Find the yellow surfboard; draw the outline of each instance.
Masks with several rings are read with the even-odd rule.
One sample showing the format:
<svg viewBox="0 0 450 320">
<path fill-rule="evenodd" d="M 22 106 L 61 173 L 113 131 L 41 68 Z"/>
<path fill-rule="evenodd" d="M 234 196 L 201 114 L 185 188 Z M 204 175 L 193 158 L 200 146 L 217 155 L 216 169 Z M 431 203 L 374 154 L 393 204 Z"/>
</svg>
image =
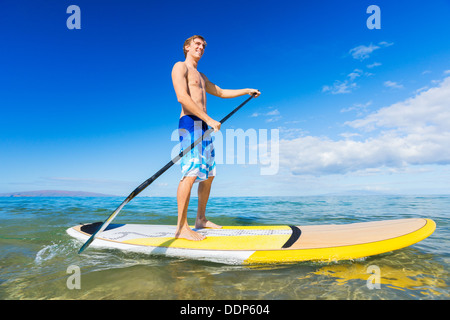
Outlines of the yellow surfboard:
<svg viewBox="0 0 450 320">
<path fill-rule="evenodd" d="M 221 229 L 193 229 L 207 237 L 203 241 L 192 241 L 174 238 L 176 226 L 162 225 L 127 224 L 110 224 L 94 241 L 91 246 L 111 248 L 171 256 L 234 264 L 275 263 L 303 261 L 336 261 L 360 258 L 392 251 L 412 245 L 428 237 L 434 232 L 436 225 L 433 220 L 420 218 L 404 219 L 334 225 L 274 226 L 226 226 Z M 102 223 L 79 225 L 68 229 L 66 233 L 85 242 L 98 228 Z"/>
</svg>

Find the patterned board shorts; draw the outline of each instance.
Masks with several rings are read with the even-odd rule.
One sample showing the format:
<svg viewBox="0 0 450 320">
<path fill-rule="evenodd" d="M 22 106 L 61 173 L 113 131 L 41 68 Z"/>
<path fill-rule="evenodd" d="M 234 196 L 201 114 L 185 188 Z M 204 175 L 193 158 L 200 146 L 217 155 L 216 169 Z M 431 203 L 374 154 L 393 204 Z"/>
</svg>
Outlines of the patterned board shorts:
<svg viewBox="0 0 450 320">
<path fill-rule="evenodd" d="M 207 180 L 208 178 L 216 175 L 215 153 L 212 138 L 213 137 L 209 136 L 200 143 L 199 143 L 185 155 L 181 158 L 180 163 L 181 161 L 182 180 L 187 176 L 196 176 L 196 182 Z M 185 115 L 179 119 L 179 128 L 178 128 L 181 150 L 182 151 L 187 148 L 208 130 L 206 123 L 196 116 L 190 115 Z"/>
</svg>

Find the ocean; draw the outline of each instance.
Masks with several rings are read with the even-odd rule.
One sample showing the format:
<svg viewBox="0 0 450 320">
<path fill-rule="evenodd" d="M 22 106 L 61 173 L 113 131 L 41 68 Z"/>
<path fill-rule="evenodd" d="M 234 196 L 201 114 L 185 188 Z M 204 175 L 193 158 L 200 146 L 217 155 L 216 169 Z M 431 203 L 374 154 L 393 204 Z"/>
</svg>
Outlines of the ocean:
<svg viewBox="0 0 450 320">
<path fill-rule="evenodd" d="M 66 229 L 77 224 L 104 221 L 124 198 L 60 197 L 36 197 L 0 198 L 0 299 L 7 300 L 29 299 L 104 299 L 201 300 L 205 299 L 230 300 L 376 300 L 380 299 L 399 300 L 448 300 L 450 296 L 449 287 L 450 243 L 450 196 L 401 196 L 391 195 L 331 196 L 283 197 L 211 197 L 206 216 L 216 223 L 224 225 L 293 225 L 336 224 L 419 217 L 433 219 L 437 225 L 436 231 L 428 238 L 410 247 L 379 255 L 350 261 L 330 262 L 308 262 L 251 266 L 233 265 L 156 256 L 90 247 L 80 255 L 76 252 L 83 244 L 67 235 Z M 177 224 L 176 198 L 138 197 L 128 204 L 113 222 L 122 223 Z M 379 268 L 380 282 L 378 286 L 369 285 L 372 267 Z M 194 221 L 196 210 L 196 198 L 192 198 L 188 215 L 189 223 Z M 78 282 L 72 282 L 74 273 L 73 265 L 79 270 Z"/>
</svg>

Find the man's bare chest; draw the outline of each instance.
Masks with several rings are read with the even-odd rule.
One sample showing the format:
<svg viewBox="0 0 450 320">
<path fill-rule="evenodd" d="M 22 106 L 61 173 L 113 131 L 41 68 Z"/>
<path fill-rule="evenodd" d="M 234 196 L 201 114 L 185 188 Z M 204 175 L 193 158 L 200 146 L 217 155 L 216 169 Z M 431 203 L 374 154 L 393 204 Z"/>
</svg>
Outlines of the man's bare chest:
<svg viewBox="0 0 450 320">
<path fill-rule="evenodd" d="M 193 88 L 204 89 L 205 86 L 205 82 L 203 78 L 200 73 L 196 70 L 188 70 L 187 81 L 189 88 Z"/>
</svg>

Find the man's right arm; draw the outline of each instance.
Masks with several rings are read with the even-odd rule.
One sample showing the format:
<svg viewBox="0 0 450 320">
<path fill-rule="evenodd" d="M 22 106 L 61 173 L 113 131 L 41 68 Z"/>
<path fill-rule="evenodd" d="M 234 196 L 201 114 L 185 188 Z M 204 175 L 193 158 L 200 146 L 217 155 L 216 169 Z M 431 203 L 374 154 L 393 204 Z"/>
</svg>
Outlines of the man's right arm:
<svg viewBox="0 0 450 320">
<path fill-rule="evenodd" d="M 187 73 L 188 71 L 186 65 L 182 62 L 177 62 L 174 66 L 172 72 L 172 78 L 173 84 L 178 101 L 183 107 L 187 112 L 198 117 L 204 121 L 216 131 L 220 130 L 220 123 L 214 120 L 210 117 L 203 111 L 201 107 L 198 107 L 191 97 L 188 92 L 187 81 Z"/>
</svg>

